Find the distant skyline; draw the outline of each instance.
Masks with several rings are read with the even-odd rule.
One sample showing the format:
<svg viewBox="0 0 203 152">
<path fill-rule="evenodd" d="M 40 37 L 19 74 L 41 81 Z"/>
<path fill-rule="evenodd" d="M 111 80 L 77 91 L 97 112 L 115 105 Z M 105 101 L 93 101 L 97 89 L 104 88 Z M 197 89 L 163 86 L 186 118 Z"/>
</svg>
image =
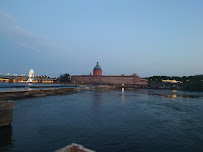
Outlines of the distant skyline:
<svg viewBox="0 0 203 152">
<path fill-rule="evenodd" d="M 4 74 L 8 73 L 15 74 L 24 74 L 28 75 L 30 69 L 34 69 L 36 75 L 58 76 L 65 73 L 72 75 L 90 74 L 98 61 L 103 71 L 103 75 L 119 75 L 123 74 L 128 75 L 135 73 L 142 77 L 158 75 L 179 76 L 184 76 L 203 74 L 203 9 L 203 0 L 143 0 L 128 0 L 124 1 L 120 0 L 101 0 L 103 1 L 88 0 L 84 1 L 80 0 L 69 1 L 63 0 L 57 1 L 53 0 L 33 1 L 22 0 L 14 1 L 6 1 L 0 1 L 0 73 Z"/>
</svg>

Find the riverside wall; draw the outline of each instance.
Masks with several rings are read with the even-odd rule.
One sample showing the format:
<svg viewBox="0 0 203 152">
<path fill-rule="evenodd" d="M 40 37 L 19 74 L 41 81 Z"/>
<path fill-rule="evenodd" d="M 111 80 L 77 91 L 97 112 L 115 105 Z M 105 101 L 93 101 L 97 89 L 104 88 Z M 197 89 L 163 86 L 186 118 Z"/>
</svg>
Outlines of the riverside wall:
<svg viewBox="0 0 203 152">
<path fill-rule="evenodd" d="M 86 85 L 78 85 L 78 87 L 76 88 L 55 88 L 41 89 L 23 90 L 12 90 L 0 91 L 0 101 L 3 100 L 13 100 L 25 98 L 40 97 L 46 96 L 59 95 L 63 95 L 76 92 L 90 90 L 96 90 L 94 89 L 103 90 L 110 90 L 121 89 L 117 86 L 103 85 L 90 86 Z"/>
<path fill-rule="evenodd" d="M 36 97 L 40 97 L 52 95 L 61 95 L 75 92 L 76 90 L 77 92 L 76 88 L 55 88 L 53 89 L 43 89 L 27 90 L 12 90 L 4 91 L 0 91 L 0 100 L 9 100 L 25 98 Z"/>
<path fill-rule="evenodd" d="M 3 100 L 5 101 L 0 101 L 0 127 L 3 126 L 5 126 L 10 125 L 13 119 L 13 108 L 16 104 L 15 102 L 8 100 Z"/>
</svg>

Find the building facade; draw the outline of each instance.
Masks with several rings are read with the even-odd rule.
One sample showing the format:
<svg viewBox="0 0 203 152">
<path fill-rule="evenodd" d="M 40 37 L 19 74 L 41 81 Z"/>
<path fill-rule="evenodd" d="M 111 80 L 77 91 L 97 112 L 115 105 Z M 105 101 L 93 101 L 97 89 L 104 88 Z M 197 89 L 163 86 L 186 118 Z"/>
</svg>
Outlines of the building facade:
<svg viewBox="0 0 203 152">
<path fill-rule="evenodd" d="M 100 68 L 98 61 L 97 64 L 94 68 L 93 71 L 93 76 L 92 74 L 88 75 L 75 75 L 71 77 L 71 83 L 80 84 L 97 84 L 114 85 L 119 85 L 123 84 L 128 85 L 146 85 L 148 83 L 147 79 L 143 79 L 141 78 L 136 74 L 134 74 L 130 76 L 126 76 L 122 75 L 118 76 L 104 76 L 102 75 L 102 71 L 101 66 Z"/>
</svg>

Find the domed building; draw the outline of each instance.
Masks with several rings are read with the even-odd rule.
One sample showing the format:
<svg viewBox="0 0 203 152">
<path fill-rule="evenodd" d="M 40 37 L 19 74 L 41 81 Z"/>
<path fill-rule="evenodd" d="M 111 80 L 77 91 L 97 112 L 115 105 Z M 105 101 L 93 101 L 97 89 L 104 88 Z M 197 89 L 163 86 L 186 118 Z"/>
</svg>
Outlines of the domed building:
<svg viewBox="0 0 203 152">
<path fill-rule="evenodd" d="M 123 75 L 125 74 L 119 75 L 102 75 L 102 68 L 100 67 L 98 61 L 97 64 L 94 68 L 93 71 L 93 76 L 90 72 L 90 75 L 75 75 L 71 76 L 71 83 L 82 84 L 96 84 L 113 85 L 123 85 L 121 84 L 137 86 L 138 87 L 140 85 L 146 85 L 148 83 L 146 79 L 143 79 L 138 76 L 138 74 L 134 73 L 135 74 L 128 76 Z"/>
<path fill-rule="evenodd" d="M 97 64 L 94 68 L 93 71 L 93 76 L 102 76 L 102 68 L 100 67 L 98 61 Z"/>
</svg>

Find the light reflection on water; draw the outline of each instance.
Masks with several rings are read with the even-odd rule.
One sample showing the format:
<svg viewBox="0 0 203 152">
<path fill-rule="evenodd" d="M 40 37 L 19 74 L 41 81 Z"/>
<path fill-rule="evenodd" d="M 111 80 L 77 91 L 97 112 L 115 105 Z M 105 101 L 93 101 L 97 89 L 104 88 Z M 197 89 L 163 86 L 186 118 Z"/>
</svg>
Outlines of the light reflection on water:
<svg viewBox="0 0 203 152">
<path fill-rule="evenodd" d="M 107 151 L 110 152 L 115 152 L 123 151 L 127 152 L 136 151 L 148 151 L 152 152 L 163 151 L 203 151 L 203 110 L 202 112 L 203 102 L 202 93 L 195 92 L 191 92 L 163 90 L 145 90 L 127 91 L 123 92 L 119 91 L 104 91 L 100 92 L 95 90 L 61 96 L 54 96 L 30 99 L 16 100 L 17 105 L 14 109 L 14 118 L 11 129 L 6 131 L 7 135 L 0 139 L 0 150 L 21 151 L 29 151 L 31 146 L 33 151 L 53 151 L 74 142 L 81 144 L 89 148 L 99 152 Z M 197 96 L 197 98 L 187 98 L 187 94 Z M 172 95 L 169 97 L 166 95 Z"/>
<path fill-rule="evenodd" d="M 176 93 L 178 91 L 176 90 L 172 90 L 173 93 Z"/>
</svg>

